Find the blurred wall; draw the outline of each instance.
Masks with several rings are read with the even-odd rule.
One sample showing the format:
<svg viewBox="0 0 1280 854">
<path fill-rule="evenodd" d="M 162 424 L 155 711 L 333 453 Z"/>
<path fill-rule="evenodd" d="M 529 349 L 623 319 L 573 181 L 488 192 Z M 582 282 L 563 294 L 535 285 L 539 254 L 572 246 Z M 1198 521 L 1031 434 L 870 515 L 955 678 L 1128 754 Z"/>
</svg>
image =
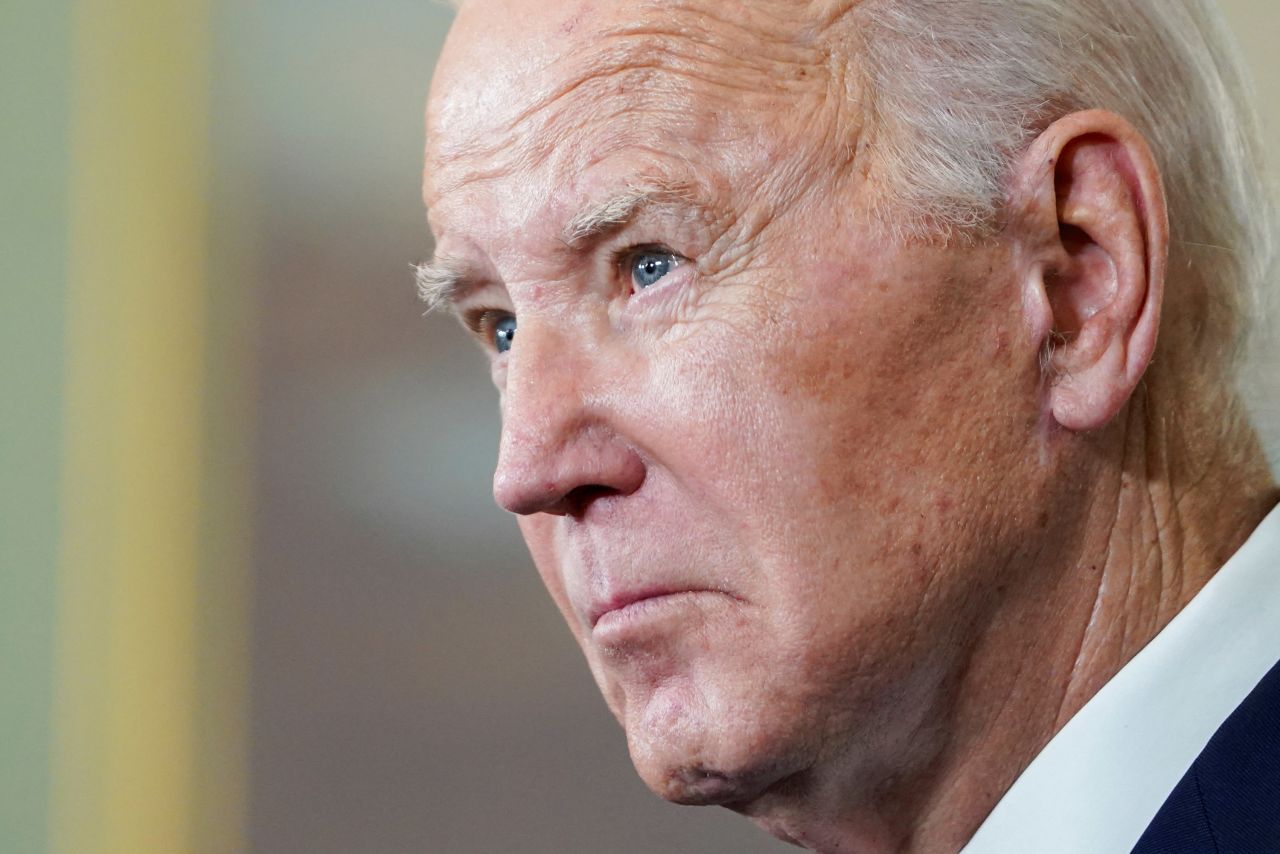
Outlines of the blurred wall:
<svg viewBox="0 0 1280 854">
<path fill-rule="evenodd" d="M 70 25 L 68 3 L 49 2 L 0 6 L 0 155 L 0 354 L 0 687 L 0 813 L 0 838 L 9 840 L 20 851 L 41 851 L 45 846 L 49 789 L 50 713 L 53 689 L 53 656 L 58 534 L 58 475 L 62 436 L 61 381 L 64 369 L 63 346 L 67 246 L 65 197 L 70 86 Z"/>
<path fill-rule="evenodd" d="M 1280 33 L 1280 8 L 1270 0 L 1219 0 L 1237 39 L 1253 76 L 1270 159 L 1269 174 L 1258 178 L 1269 183 L 1275 193 L 1280 193 L 1280 58 L 1275 49 Z M 1259 341 L 1260 351 L 1253 360 L 1245 377 L 1255 418 L 1261 426 L 1273 470 L 1280 472 L 1280 355 L 1280 282 L 1272 281 L 1269 323 Z"/>
</svg>

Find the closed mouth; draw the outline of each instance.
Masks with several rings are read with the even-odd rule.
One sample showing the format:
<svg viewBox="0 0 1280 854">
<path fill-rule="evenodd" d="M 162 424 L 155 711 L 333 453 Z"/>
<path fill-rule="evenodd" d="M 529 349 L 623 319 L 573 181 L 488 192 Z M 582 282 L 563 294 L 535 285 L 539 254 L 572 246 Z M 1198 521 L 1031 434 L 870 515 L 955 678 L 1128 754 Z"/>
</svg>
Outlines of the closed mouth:
<svg viewBox="0 0 1280 854">
<path fill-rule="evenodd" d="M 706 588 L 656 588 L 620 594 L 593 608 L 589 615 L 589 622 L 593 630 L 608 615 L 616 614 L 620 616 L 624 612 L 632 612 L 640 610 L 645 604 L 658 600 L 702 594 L 720 594 L 739 601 L 738 597 L 721 590 Z"/>
</svg>

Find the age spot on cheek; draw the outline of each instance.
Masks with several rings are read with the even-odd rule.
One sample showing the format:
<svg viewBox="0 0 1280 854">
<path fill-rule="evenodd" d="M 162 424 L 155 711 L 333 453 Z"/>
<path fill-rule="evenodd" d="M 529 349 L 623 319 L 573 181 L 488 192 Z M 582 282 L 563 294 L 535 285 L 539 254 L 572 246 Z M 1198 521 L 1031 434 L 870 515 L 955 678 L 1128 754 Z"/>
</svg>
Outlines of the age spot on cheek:
<svg viewBox="0 0 1280 854">
<path fill-rule="evenodd" d="M 1008 358 L 1009 342 L 1009 334 L 1007 329 L 1002 325 L 995 327 L 992 339 L 992 351 L 991 355 L 993 359 L 1004 357 L 1005 362 Z"/>
</svg>

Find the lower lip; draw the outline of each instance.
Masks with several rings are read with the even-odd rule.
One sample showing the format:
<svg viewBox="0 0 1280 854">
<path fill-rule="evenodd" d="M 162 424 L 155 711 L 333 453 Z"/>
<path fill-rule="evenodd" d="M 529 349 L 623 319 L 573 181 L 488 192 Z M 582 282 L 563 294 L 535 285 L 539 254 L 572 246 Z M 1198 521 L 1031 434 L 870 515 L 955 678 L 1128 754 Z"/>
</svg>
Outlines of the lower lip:
<svg viewBox="0 0 1280 854">
<path fill-rule="evenodd" d="M 622 640 L 627 636 L 644 629 L 652 629 L 662 619 L 672 617 L 685 608 L 709 597 L 724 598 L 725 594 L 715 591 L 682 591 L 644 598 L 605 613 L 595 623 L 593 634 L 597 640 L 608 643 Z"/>
</svg>

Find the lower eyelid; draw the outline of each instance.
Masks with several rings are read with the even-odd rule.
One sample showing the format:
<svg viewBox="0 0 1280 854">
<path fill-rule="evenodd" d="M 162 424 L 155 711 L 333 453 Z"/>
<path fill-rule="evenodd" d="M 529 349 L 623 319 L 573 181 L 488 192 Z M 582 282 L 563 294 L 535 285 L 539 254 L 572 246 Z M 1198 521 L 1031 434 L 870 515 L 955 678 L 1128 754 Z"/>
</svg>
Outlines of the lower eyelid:
<svg viewBox="0 0 1280 854">
<path fill-rule="evenodd" d="M 692 264 L 683 260 L 678 266 L 672 269 L 669 273 L 653 284 L 642 289 L 634 290 L 628 299 L 629 303 L 634 302 L 641 306 L 647 303 L 656 303 L 661 300 L 667 299 L 686 290 L 686 279 L 693 274 Z"/>
<path fill-rule="evenodd" d="M 492 384 L 498 389 L 500 393 L 504 391 L 507 371 L 506 359 L 504 358 L 507 354 L 504 353 L 499 357 L 492 359 L 490 363 L 490 376 Z"/>
</svg>

